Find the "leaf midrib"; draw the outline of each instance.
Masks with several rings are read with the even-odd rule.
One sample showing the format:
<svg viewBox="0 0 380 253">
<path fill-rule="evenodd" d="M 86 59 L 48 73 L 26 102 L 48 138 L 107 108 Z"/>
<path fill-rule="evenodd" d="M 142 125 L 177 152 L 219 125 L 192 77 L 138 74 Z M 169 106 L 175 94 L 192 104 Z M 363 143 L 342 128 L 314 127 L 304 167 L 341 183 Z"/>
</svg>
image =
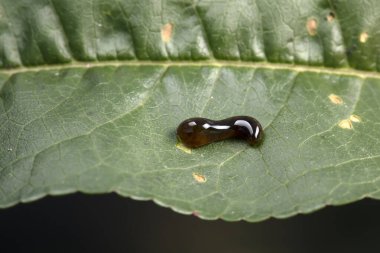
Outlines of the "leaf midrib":
<svg viewBox="0 0 380 253">
<path fill-rule="evenodd" d="M 136 67 L 140 66 L 165 67 L 225 67 L 248 68 L 260 68 L 278 70 L 286 70 L 298 72 L 305 72 L 349 76 L 363 78 L 373 78 L 380 79 L 380 72 L 360 70 L 349 68 L 332 68 L 321 66 L 310 66 L 281 63 L 257 62 L 229 61 L 222 60 L 198 61 L 143 61 L 139 60 L 131 61 L 113 61 L 91 62 L 80 62 L 76 61 L 69 64 L 65 64 L 21 67 L 9 69 L 0 69 L 0 74 L 11 75 L 27 72 L 50 71 L 57 71 L 66 69 L 79 68 L 106 67 L 116 67 L 129 66 Z"/>
</svg>

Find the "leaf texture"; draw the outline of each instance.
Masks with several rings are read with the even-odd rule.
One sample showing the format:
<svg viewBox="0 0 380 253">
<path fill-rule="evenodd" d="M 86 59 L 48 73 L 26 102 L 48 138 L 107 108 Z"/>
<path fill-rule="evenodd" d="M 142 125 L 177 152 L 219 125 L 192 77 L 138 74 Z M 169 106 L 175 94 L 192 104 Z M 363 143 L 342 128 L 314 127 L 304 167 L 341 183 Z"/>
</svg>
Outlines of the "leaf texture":
<svg viewBox="0 0 380 253">
<path fill-rule="evenodd" d="M 379 43 L 378 16 L 380 5 L 375 1 L 247 1 L 89 1 L 53 0 L 19 1 L 1 0 L 0 8 L 0 207 L 37 199 L 48 194 L 55 195 L 80 191 L 90 193 L 114 192 L 137 199 L 150 199 L 183 213 L 195 213 L 202 218 L 257 221 L 270 217 L 287 217 L 294 214 L 311 212 L 326 205 L 347 203 L 366 197 L 379 198 L 380 181 L 380 116 L 378 112 L 380 105 Z M 240 141 L 233 140 L 214 143 L 199 149 L 189 150 L 176 143 L 175 128 L 184 119 L 196 116 L 220 119 L 234 115 L 252 115 L 261 122 L 265 130 L 265 140 L 259 148 L 253 148 Z"/>
</svg>

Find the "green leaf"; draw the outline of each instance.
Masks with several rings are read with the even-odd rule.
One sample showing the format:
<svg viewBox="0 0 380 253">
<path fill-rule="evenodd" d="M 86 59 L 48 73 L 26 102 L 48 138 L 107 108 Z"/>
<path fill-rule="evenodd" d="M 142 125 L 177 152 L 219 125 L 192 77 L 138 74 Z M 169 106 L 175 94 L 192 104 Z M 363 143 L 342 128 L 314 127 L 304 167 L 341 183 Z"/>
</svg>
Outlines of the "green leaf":
<svg viewBox="0 0 380 253">
<path fill-rule="evenodd" d="M 294 214 L 311 212 L 324 206 L 348 203 L 365 197 L 380 198 L 380 114 L 380 76 L 379 72 L 380 33 L 378 28 L 380 5 L 377 1 L 263 1 L 131 1 L 89 1 L 49 0 L 21 1 L 1 0 L 0 8 L 0 206 L 5 207 L 43 197 L 80 191 L 88 193 L 114 192 L 137 199 L 149 199 L 183 213 L 195 213 L 202 218 L 257 221 L 270 217 L 287 217 Z M 226 140 L 191 151 L 177 143 L 175 133 L 177 125 L 186 118 L 197 116 L 220 119 L 237 115 L 250 115 L 258 119 L 265 128 L 265 141 L 257 148 L 252 148 L 243 141 Z"/>
</svg>

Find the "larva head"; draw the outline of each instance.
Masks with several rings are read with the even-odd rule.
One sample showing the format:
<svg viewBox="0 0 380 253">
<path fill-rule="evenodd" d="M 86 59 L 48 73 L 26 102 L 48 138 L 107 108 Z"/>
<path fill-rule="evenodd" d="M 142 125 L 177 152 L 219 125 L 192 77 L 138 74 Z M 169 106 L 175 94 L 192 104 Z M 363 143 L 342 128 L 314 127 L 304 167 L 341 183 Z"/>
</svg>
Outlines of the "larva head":
<svg viewBox="0 0 380 253">
<path fill-rule="evenodd" d="M 264 135 L 263 130 L 260 123 L 255 119 L 251 117 L 247 116 L 237 116 L 235 117 L 229 118 L 234 120 L 233 124 L 238 136 L 247 140 L 250 145 L 255 145 L 260 144 L 263 139 Z"/>
</svg>

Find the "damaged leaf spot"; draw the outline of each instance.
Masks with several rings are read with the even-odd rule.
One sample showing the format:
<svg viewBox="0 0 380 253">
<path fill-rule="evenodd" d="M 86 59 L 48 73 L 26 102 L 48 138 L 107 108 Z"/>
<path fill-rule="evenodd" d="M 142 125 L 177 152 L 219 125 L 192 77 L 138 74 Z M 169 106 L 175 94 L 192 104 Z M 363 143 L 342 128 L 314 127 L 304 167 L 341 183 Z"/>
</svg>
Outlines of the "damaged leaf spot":
<svg viewBox="0 0 380 253">
<path fill-rule="evenodd" d="M 361 118 L 357 115 L 351 115 L 350 118 L 351 121 L 357 123 L 361 122 Z"/>
<path fill-rule="evenodd" d="M 169 23 L 165 24 L 161 29 L 161 37 L 163 42 L 166 43 L 170 42 L 170 41 L 172 37 L 173 29 L 173 24 Z"/>
<path fill-rule="evenodd" d="M 333 104 L 337 104 L 339 105 L 343 103 L 343 99 L 339 96 L 334 94 L 330 94 L 329 97 L 328 97 Z"/>
<path fill-rule="evenodd" d="M 330 23 L 334 21 L 335 17 L 335 13 L 334 12 L 330 12 L 327 16 L 326 18 L 329 23 L 330 21 Z"/>
<path fill-rule="evenodd" d="M 182 151 L 188 154 L 191 154 L 192 153 L 192 149 L 189 148 L 185 146 L 180 142 L 179 141 L 176 145 L 176 149 L 177 148 Z"/>
<path fill-rule="evenodd" d="M 194 172 L 193 171 L 192 175 L 195 180 L 199 183 L 204 183 L 208 180 L 207 179 L 204 175 Z"/>
<path fill-rule="evenodd" d="M 361 122 L 361 118 L 357 115 L 352 115 L 347 119 L 341 120 L 338 125 L 340 128 L 345 129 L 353 129 L 353 124 L 351 123 L 357 123 Z"/>
<path fill-rule="evenodd" d="M 315 36 L 317 33 L 318 24 L 316 19 L 315 18 L 311 18 L 309 19 L 308 19 L 306 27 L 307 27 L 308 34 L 312 36 Z"/>
<path fill-rule="evenodd" d="M 353 129 L 352 121 L 349 119 L 345 119 L 341 121 L 340 121 L 338 125 L 340 128 L 345 129 Z"/>
<path fill-rule="evenodd" d="M 367 41 L 369 36 L 367 32 L 362 32 L 359 37 L 359 41 L 362 43 L 366 43 Z"/>
</svg>

